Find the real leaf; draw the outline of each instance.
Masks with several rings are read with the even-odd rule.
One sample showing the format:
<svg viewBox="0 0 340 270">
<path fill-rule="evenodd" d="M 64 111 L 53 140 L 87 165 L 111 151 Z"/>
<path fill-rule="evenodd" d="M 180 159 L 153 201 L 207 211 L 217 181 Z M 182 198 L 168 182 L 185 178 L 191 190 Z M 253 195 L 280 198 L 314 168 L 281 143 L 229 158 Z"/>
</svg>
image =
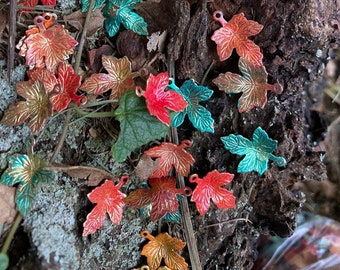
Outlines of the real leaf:
<svg viewBox="0 0 340 270">
<path fill-rule="evenodd" d="M 169 173 L 173 166 L 178 174 L 184 176 L 188 176 L 190 169 L 190 165 L 194 163 L 195 161 L 192 155 L 183 149 L 187 147 L 191 147 L 192 142 L 188 140 L 183 140 L 180 145 L 172 144 L 174 143 L 163 142 L 160 146 L 156 146 L 152 148 L 145 151 L 144 153 L 152 158 L 156 158 L 159 159 L 159 165 L 152 173 L 150 177 L 160 177 L 165 176 Z"/>
<path fill-rule="evenodd" d="M 154 237 L 146 230 L 141 232 L 141 236 L 151 241 L 143 247 L 141 254 L 147 257 L 147 262 L 150 270 L 154 270 L 158 269 L 161 265 L 161 261 L 163 260 L 167 267 L 173 270 L 184 270 L 188 269 L 188 265 L 185 261 L 183 257 L 176 253 L 181 250 L 185 247 L 186 243 L 179 239 L 171 237 L 168 233 L 162 233 Z"/>
<path fill-rule="evenodd" d="M 198 129 L 202 132 L 207 132 L 214 133 L 214 121 L 209 111 L 198 103 L 202 101 L 206 101 L 213 95 L 213 91 L 208 88 L 203 86 L 199 86 L 192 80 L 186 80 L 180 88 L 176 87 L 173 81 L 169 86 L 183 96 L 188 105 L 183 111 L 175 114 L 172 119 L 172 126 L 176 127 L 180 126 L 184 121 L 186 114 L 194 127 Z"/>
<path fill-rule="evenodd" d="M 111 89 L 110 99 L 114 100 L 115 99 L 119 100 L 123 93 L 124 93 L 135 88 L 131 67 L 131 63 L 127 57 L 125 57 L 118 59 L 112 56 L 102 55 L 102 62 L 104 67 L 108 72 L 108 74 L 103 73 L 99 73 L 93 74 L 88 78 L 85 81 L 80 88 L 81 89 L 88 93 L 92 93 L 96 95 L 99 95 Z"/>
<path fill-rule="evenodd" d="M 38 156 L 28 155 L 15 155 L 9 158 L 9 166 L 1 177 L 0 183 L 4 184 L 8 186 L 18 185 L 15 197 L 16 204 L 16 208 L 20 211 L 23 216 L 26 216 L 32 207 L 35 199 L 36 191 L 37 186 L 41 183 L 45 183 L 52 182 L 53 180 L 52 172 L 45 170 L 46 163 L 43 159 Z"/>
<path fill-rule="evenodd" d="M 16 86 L 16 90 L 19 96 L 21 96 L 27 100 L 25 101 L 20 101 L 10 105 L 8 109 L 4 113 L 1 123 L 5 124 L 9 126 L 15 126 L 21 124 L 29 118 L 28 124 L 31 130 L 35 133 L 39 132 L 42 128 L 45 122 L 52 114 L 52 107 L 50 102 L 49 97 L 45 90 L 44 85 L 38 80 L 32 84 L 28 83 L 18 83 Z"/>
<path fill-rule="evenodd" d="M 215 31 L 211 38 L 217 45 L 217 52 L 221 61 L 228 59 L 231 55 L 234 48 L 240 57 L 242 57 L 246 59 L 255 65 L 262 65 L 262 60 L 263 56 L 259 48 L 253 41 L 248 39 L 250 35 L 251 36 L 257 35 L 263 28 L 262 25 L 252 20 L 247 20 L 243 13 L 238 14 L 234 15 L 228 23 L 223 17 L 223 13 L 220 11 L 215 11 L 213 15 L 214 20 L 218 21 L 222 26 L 221 28 Z"/>
<path fill-rule="evenodd" d="M 15 189 L 14 187 L 10 187 L 0 184 L 0 214 L 1 212 L 0 219 L 0 224 L 9 223 L 7 224 L 12 223 L 15 217 L 17 212 L 15 208 Z"/>
<path fill-rule="evenodd" d="M 286 162 L 283 157 L 277 157 L 271 153 L 277 148 L 277 141 L 269 138 L 267 133 L 259 126 L 253 133 L 252 141 L 249 140 L 240 135 L 236 135 L 232 134 L 225 137 L 221 137 L 222 142 L 224 143 L 224 147 L 232 153 L 239 155 L 245 155 L 245 156 L 238 166 L 237 171 L 241 173 L 255 171 L 262 175 L 268 168 L 267 164 L 269 160 L 273 160 L 277 166 L 285 166 Z"/>
<path fill-rule="evenodd" d="M 216 170 L 213 170 L 206 175 L 203 179 L 199 178 L 197 174 L 190 176 L 189 181 L 198 185 L 193 191 L 191 201 L 195 202 L 197 209 L 201 215 L 206 214 L 210 207 L 210 199 L 219 208 L 224 209 L 235 208 L 235 196 L 228 190 L 221 186 L 228 185 L 233 179 L 234 175 L 229 173 L 221 173 Z"/>
<path fill-rule="evenodd" d="M 144 100 L 137 97 L 133 91 L 128 91 L 120 98 L 119 105 L 115 112 L 115 117 L 120 123 L 120 133 L 118 139 L 112 148 L 114 160 L 121 163 L 128 157 L 133 150 L 146 144 L 153 140 L 162 138 L 166 136 L 168 132 L 168 127 L 160 122 L 154 117 L 149 114 Z"/>
<path fill-rule="evenodd" d="M 191 189 L 187 187 L 180 189 L 176 188 L 176 178 L 169 176 L 165 177 L 157 178 L 150 178 L 149 181 L 150 188 L 141 188 L 134 191 L 130 193 L 124 200 L 124 202 L 132 207 L 138 208 L 142 208 L 151 205 L 152 209 L 150 215 L 152 221 L 156 221 L 161 218 L 167 213 L 176 213 L 179 205 L 176 195 L 180 194 L 187 196 L 191 195 Z"/>
<path fill-rule="evenodd" d="M 139 96 L 143 95 L 145 97 L 148 110 L 150 114 L 157 117 L 160 121 L 168 126 L 170 125 L 170 117 L 169 110 L 177 112 L 182 111 L 187 107 L 187 103 L 181 95 L 175 91 L 171 90 L 165 91 L 169 83 L 169 76 L 167 72 L 163 72 L 155 76 L 150 73 L 147 83 L 146 89 L 144 92 L 140 87 L 136 87 L 136 92 Z"/>
<path fill-rule="evenodd" d="M 242 76 L 238 74 L 228 72 L 224 74 L 222 73 L 216 78 L 212 82 L 218 86 L 219 90 L 224 91 L 227 93 L 234 94 L 242 93 L 242 95 L 239 99 L 238 104 L 238 108 L 239 112 L 244 112 L 249 111 L 255 107 L 260 107 L 262 110 L 267 102 L 267 91 L 271 90 L 272 91 L 277 94 L 282 93 L 283 89 L 281 84 L 277 83 L 273 85 L 267 83 L 267 79 L 268 75 L 264 66 L 255 65 L 250 62 L 246 59 L 240 58 L 239 63 L 239 68 L 242 74 Z"/>
<path fill-rule="evenodd" d="M 141 179 L 148 179 L 156 168 L 159 167 L 159 159 L 153 160 L 152 158 L 145 154 L 143 154 L 139 160 L 139 161 L 135 169 L 136 176 Z"/>
<path fill-rule="evenodd" d="M 83 236 L 88 236 L 86 235 L 92 234 L 102 227 L 106 217 L 107 212 L 112 222 L 118 225 L 122 218 L 124 204 L 123 199 L 127 196 L 119 190 L 128 180 L 129 176 L 122 176 L 118 184 L 116 185 L 110 180 L 106 180 L 102 185 L 96 188 L 90 193 L 88 195 L 89 200 L 93 203 L 96 203 L 96 205 L 93 209 L 88 215 L 86 220 L 84 223 L 84 227 Z"/>
</svg>

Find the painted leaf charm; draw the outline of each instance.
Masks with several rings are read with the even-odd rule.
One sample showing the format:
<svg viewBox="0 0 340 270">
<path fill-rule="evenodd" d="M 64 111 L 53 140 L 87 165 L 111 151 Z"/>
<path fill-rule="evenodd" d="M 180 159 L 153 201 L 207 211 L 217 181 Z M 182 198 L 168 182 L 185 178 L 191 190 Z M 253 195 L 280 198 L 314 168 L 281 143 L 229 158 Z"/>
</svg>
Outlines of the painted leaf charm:
<svg viewBox="0 0 340 270">
<path fill-rule="evenodd" d="M 28 35 L 23 41 L 19 43 L 20 49 L 19 55 L 26 57 L 26 64 L 31 68 L 41 68 L 46 67 L 50 72 L 55 72 L 59 63 L 64 61 L 68 59 L 70 54 L 74 53 L 74 48 L 78 43 L 68 32 L 62 25 L 57 24 L 45 29 L 43 20 L 35 20 L 35 22 L 40 31 L 40 32 Z"/>
<path fill-rule="evenodd" d="M 165 176 L 169 173 L 173 166 L 178 174 L 184 176 L 188 176 L 190 169 L 190 165 L 194 163 L 195 161 L 191 154 L 184 150 L 184 148 L 192 146 L 192 142 L 188 140 L 183 140 L 180 145 L 173 144 L 173 143 L 164 142 L 160 145 L 147 150 L 144 153 L 152 158 L 156 158 L 159 159 L 159 164 L 157 168 L 153 171 L 150 177 L 160 177 Z"/>
<path fill-rule="evenodd" d="M 264 66 L 255 65 L 250 62 L 246 59 L 240 58 L 239 63 L 239 68 L 242 74 L 242 76 L 238 74 L 228 72 L 224 74 L 222 73 L 216 78 L 212 82 L 218 86 L 219 90 L 224 91 L 231 94 L 242 93 L 242 95 L 239 99 L 238 104 L 238 108 L 239 112 L 244 112 L 249 111 L 255 107 L 260 107 L 262 110 L 267 102 L 267 91 L 271 90 L 272 91 L 277 94 L 281 94 L 283 90 L 282 84 L 276 83 L 273 85 L 267 83 L 267 79 L 268 75 Z"/>
<path fill-rule="evenodd" d="M 183 122 L 186 114 L 194 127 L 198 129 L 202 132 L 207 132 L 214 133 L 214 121 L 209 111 L 198 103 L 202 101 L 206 101 L 213 95 L 213 91 L 208 88 L 203 86 L 199 86 L 192 80 L 188 80 L 184 82 L 180 89 L 175 85 L 173 80 L 171 78 L 171 83 L 167 86 L 174 90 L 183 96 L 185 100 L 188 104 L 184 111 L 175 114 L 172 119 L 172 126 L 176 127 L 180 126 Z"/>
<path fill-rule="evenodd" d="M 88 11 L 90 5 L 90 1 L 92 0 L 83 0 L 81 1 L 82 5 L 82 12 L 84 12 Z M 104 4 L 106 0 L 96 0 L 94 1 L 93 10 L 97 8 L 99 8 Z"/>
<path fill-rule="evenodd" d="M 144 0 L 110 0 L 112 1 L 107 1 L 105 6 L 102 11 L 104 16 L 106 19 L 104 22 L 104 26 L 108 33 L 110 37 L 115 36 L 119 30 L 121 24 L 127 29 L 129 29 L 136 33 L 140 35 L 148 35 L 147 24 L 141 16 L 136 13 L 132 11 L 134 5 Z"/>
<path fill-rule="evenodd" d="M 111 89 L 110 99 L 115 99 L 119 100 L 119 99 L 123 93 L 129 90 L 134 90 L 135 86 L 131 69 L 131 63 L 127 57 L 124 57 L 120 59 L 110 56 L 103 55 L 102 60 L 103 65 L 109 74 L 101 73 L 94 74 L 87 78 L 80 88 L 81 89 L 88 93 L 92 93 L 96 95 L 99 95 Z"/>
<path fill-rule="evenodd" d="M 49 97 L 45 90 L 44 86 L 41 82 L 37 80 L 34 84 L 27 83 L 18 83 L 16 86 L 16 90 L 19 95 L 26 99 L 26 101 L 20 101 L 10 105 L 8 109 L 4 113 L 1 123 L 5 124 L 9 126 L 15 126 L 21 124 L 28 119 L 29 119 L 28 123 L 29 127 L 34 133 L 38 133 L 42 128 L 47 118 L 49 118 L 52 114 L 52 107 L 50 103 Z"/>
<path fill-rule="evenodd" d="M 168 109 L 176 112 L 183 111 L 187 107 L 187 103 L 181 95 L 175 91 L 171 90 L 165 91 L 168 85 L 169 81 L 169 76 L 167 72 L 164 72 L 154 76 L 150 73 L 147 83 L 146 89 L 144 92 L 140 87 L 136 87 L 136 92 L 138 96 L 144 96 L 146 100 L 147 107 L 150 114 L 157 117 L 160 121 L 168 126 L 170 125 L 170 115 Z"/>
<path fill-rule="evenodd" d="M 157 139 L 161 139 L 167 135 L 169 128 L 163 124 L 156 118 L 150 115 L 146 107 L 145 100 L 137 97 L 134 91 L 129 91 L 124 93 L 119 102 L 119 106 L 114 113 L 115 118 L 120 122 L 120 133 L 118 139 L 112 149 L 114 159 L 118 162 L 123 162 L 130 154 L 135 149 L 146 144 L 152 140 Z"/>
<path fill-rule="evenodd" d="M 0 183 L 10 186 L 14 185 L 19 184 L 16 193 L 15 199 L 17 208 L 23 216 L 26 216 L 32 207 L 34 202 L 36 193 L 36 189 L 39 183 L 45 183 L 53 181 L 52 171 L 43 170 L 46 165 L 47 165 L 44 160 L 37 156 L 29 155 L 16 155 L 9 158 L 9 166 L 1 177 Z"/>
<path fill-rule="evenodd" d="M 180 189 L 176 189 L 176 178 L 169 176 L 165 177 L 157 178 L 149 178 L 149 184 L 151 188 L 141 188 L 131 192 L 124 200 L 124 202 L 132 207 L 139 208 L 143 208 L 152 204 L 151 208 L 152 207 L 150 215 L 152 221 L 156 221 L 164 216 L 167 212 L 176 213 L 179 205 L 176 195 L 179 194 L 187 196 L 191 196 L 191 189 L 187 187 Z"/>
<path fill-rule="evenodd" d="M 219 22 L 222 26 L 221 28 L 215 31 L 211 38 L 217 45 L 217 52 L 221 61 L 228 59 L 231 55 L 234 47 L 239 56 L 246 59 L 255 65 L 262 65 L 262 60 L 263 56 L 261 52 L 259 47 L 252 41 L 247 37 L 256 35 L 263 29 L 262 25 L 252 20 L 247 20 L 243 13 L 238 14 L 233 16 L 231 20 L 228 23 L 223 17 L 223 13 L 220 11 L 215 11 L 213 15 L 214 20 Z"/>
<path fill-rule="evenodd" d="M 221 173 L 216 170 L 213 170 L 206 175 L 203 179 L 199 178 L 197 174 L 191 175 L 189 181 L 198 185 L 193 191 L 191 201 L 195 202 L 200 215 L 204 215 L 208 210 L 210 206 L 210 198 L 218 208 L 224 209 L 235 208 L 235 196 L 228 190 L 221 187 L 224 185 L 228 185 L 233 179 L 234 175 L 229 173 Z"/>
<path fill-rule="evenodd" d="M 112 222 L 118 225 L 121 220 L 123 212 L 123 208 L 125 204 L 122 200 L 127 196 L 119 190 L 128 180 L 130 178 L 127 176 L 122 176 L 118 184 L 116 185 L 110 180 L 106 180 L 102 185 L 96 188 L 90 193 L 88 195 L 89 200 L 93 203 L 97 204 L 88 215 L 86 220 L 84 223 L 84 227 L 83 236 L 88 236 L 86 235 L 92 234 L 102 227 L 106 217 L 107 212 Z"/>
<path fill-rule="evenodd" d="M 162 258 L 167 267 L 173 270 L 184 270 L 188 269 L 188 266 L 183 257 L 182 257 L 176 252 L 181 250 L 185 247 L 186 243 L 179 239 L 171 237 L 168 233 L 161 233 L 155 237 L 150 234 L 147 230 L 141 232 L 141 236 L 151 241 L 143 247 L 141 254 L 147 257 L 147 262 L 150 270 L 155 270 L 160 268 Z"/>
<path fill-rule="evenodd" d="M 39 1 L 39 0 L 18 0 L 18 3 L 16 4 L 21 5 L 27 7 L 36 7 L 38 5 Z M 41 0 L 41 4 L 45 6 L 55 6 L 56 4 L 56 0 Z"/>
<path fill-rule="evenodd" d="M 240 135 L 236 135 L 232 134 L 225 137 L 221 137 L 222 142 L 224 143 L 224 147 L 232 153 L 239 155 L 246 155 L 244 159 L 239 163 L 237 171 L 243 173 L 253 171 L 255 171 L 262 175 L 267 169 L 268 160 L 273 160 L 276 164 L 278 166 L 282 167 L 286 165 L 286 160 L 282 157 L 277 157 L 271 153 L 277 148 L 277 141 L 272 139 L 268 137 L 267 133 L 260 127 L 259 127 L 254 131 L 252 141 L 249 140 Z"/>
</svg>

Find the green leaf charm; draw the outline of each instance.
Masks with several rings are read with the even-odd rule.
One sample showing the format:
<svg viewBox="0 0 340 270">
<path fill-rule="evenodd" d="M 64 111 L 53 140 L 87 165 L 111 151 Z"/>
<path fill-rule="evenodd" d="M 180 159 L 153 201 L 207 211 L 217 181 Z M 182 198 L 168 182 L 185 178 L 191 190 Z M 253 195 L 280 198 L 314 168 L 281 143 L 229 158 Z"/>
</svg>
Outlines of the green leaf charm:
<svg viewBox="0 0 340 270">
<path fill-rule="evenodd" d="M 183 96 L 185 100 L 188 104 L 184 111 L 175 114 L 172 119 L 172 124 L 175 128 L 179 126 L 183 123 L 186 113 L 189 119 L 192 123 L 194 127 L 198 129 L 202 132 L 207 132 L 214 133 L 214 127 L 213 129 L 214 121 L 210 112 L 205 108 L 198 103 L 201 101 L 206 101 L 213 95 L 213 91 L 208 88 L 203 86 L 199 86 L 192 80 L 188 80 L 184 82 L 180 89 L 175 84 L 172 79 L 168 87 L 176 91 Z"/>
<path fill-rule="evenodd" d="M 141 16 L 136 13 L 132 11 L 133 7 L 136 3 L 142 2 L 144 0 L 106 0 L 106 4 L 102 11 L 104 16 L 106 19 L 104 22 L 105 29 L 107 30 L 110 37 L 116 35 L 119 30 L 121 24 L 127 29 L 129 29 L 136 33 L 140 35 L 148 35 L 147 24 Z"/>
<path fill-rule="evenodd" d="M 136 96 L 134 91 L 127 91 L 121 98 L 119 104 L 120 104 L 114 114 L 116 118 L 120 123 L 120 132 L 119 137 L 112 149 L 114 159 L 118 162 L 123 162 L 130 154 L 135 149 L 155 139 L 159 139 L 166 136 L 168 131 L 168 127 L 162 123 L 155 117 L 151 116 L 149 113 L 144 100 Z"/>
<path fill-rule="evenodd" d="M 16 196 L 15 200 L 17 209 L 21 212 L 23 216 L 26 216 L 33 205 L 36 193 L 36 189 L 39 183 L 45 183 L 53 181 L 52 172 L 42 169 L 46 166 L 46 162 L 38 156 L 28 155 L 15 155 L 9 159 L 9 166 L 2 176 L 1 175 L 0 183 L 4 184 L 8 186 L 12 186 L 16 184 L 20 184 L 19 185 L 16 192 Z"/>
<path fill-rule="evenodd" d="M 224 143 L 224 147 L 232 153 L 239 155 L 246 155 L 244 159 L 239 163 L 237 170 L 240 173 L 255 171 L 262 175 L 266 171 L 267 167 L 268 160 L 273 160 L 276 164 L 278 166 L 282 167 L 286 165 L 286 160 L 282 157 L 277 157 L 271 153 L 277 148 L 277 141 L 272 139 L 268 137 L 267 133 L 260 127 L 259 127 L 254 131 L 252 141 L 249 140 L 240 135 L 236 135 L 232 134 L 225 137 L 221 137 L 222 142 Z"/>
</svg>

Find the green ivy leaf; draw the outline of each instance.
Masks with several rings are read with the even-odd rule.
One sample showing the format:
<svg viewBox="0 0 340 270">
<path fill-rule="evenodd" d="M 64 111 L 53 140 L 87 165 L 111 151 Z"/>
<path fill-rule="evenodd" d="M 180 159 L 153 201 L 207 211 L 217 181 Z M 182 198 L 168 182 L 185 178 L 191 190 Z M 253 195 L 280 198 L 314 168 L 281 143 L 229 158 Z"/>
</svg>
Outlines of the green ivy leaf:
<svg viewBox="0 0 340 270">
<path fill-rule="evenodd" d="M 4 253 L 0 253 L 0 270 L 5 270 L 7 269 L 9 264 L 9 260 L 8 255 Z"/>
<path fill-rule="evenodd" d="M 114 113 L 116 118 L 120 123 L 120 132 L 118 140 L 112 148 L 114 159 L 118 162 L 123 162 L 130 154 L 135 149 L 155 139 L 159 139 L 166 136 L 168 131 L 168 127 L 159 121 L 157 118 L 150 115 L 145 103 L 145 99 L 137 97 L 134 91 L 129 91 L 124 93 L 119 102 L 120 105 Z"/>
<path fill-rule="evenodd" d="M 15 200 L 17 209 L 21 212 L 23 216 L 26 216 L 33 205 L 36 193 L 36 189 L 39 183 L 45 183 L 53 181 L 52 172 L 42 169 L 46 166 L 46 162 L 38 156 L 28 155 L 16 155 L 9 158 L 9 166 L 0 179 L 0 183 L 10 186 L 14 185 L 19 184 L 16 192 L 16 196 Z"/>
<path fill-rule="evenodd" d="M 246 155 L 244 159 L 240 163 L 238 166 L 237 171 L 241 173 L 249 172 L 254 170 L 255 171 L 262 175 L 266 170 L 268 166 L 268 160 L 273 160 L 279 167 L 285 166 L 286 162 L 283 157 L 277 157 L 271 153 L 277 148 L 277 141 L 272 139 L 268 137 L 267 133 L 260 127 L 259 127 L 254 131 L 252 141 L 249 140 L 240 135 L 236 135 L 232 134 L 225 137 L 221 137 L 222 142 L 224 143 L 224 147 L 232 153 L 239 155 Z"/>
</svg>

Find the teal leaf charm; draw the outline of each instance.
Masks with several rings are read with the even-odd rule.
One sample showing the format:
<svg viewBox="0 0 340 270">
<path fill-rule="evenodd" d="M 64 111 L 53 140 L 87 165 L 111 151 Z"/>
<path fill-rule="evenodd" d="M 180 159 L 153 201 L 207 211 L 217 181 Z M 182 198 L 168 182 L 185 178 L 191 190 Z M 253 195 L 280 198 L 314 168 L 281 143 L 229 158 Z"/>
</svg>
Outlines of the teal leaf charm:
<svg viewBox="0 0 340 270">
<path fill-rule="evenodd" d="M 172 119 L 172 126 L 176 127 L 180 126 L 183 122 L 186 115 L 188 115 L 189 120 L 191 121 L 194 127 L 198 129 L 202 132 L 207 132 L 214 133 L 214 127 L 213 129 L 214 121 L 210 112 L 205 108 L 198 103 L 202 101 L 206 101 L 213 95 L 213 91 L 206 87 L 197 85 L 193 80 L 188 80 L 184 82 L 180 89 L 175 84 L 173 79 L 170 79 L 171 83 L 167 86 L 176 91 L 183 96 L 185 100 L 188 104 L 184 111 L 179 112 L 175 114 Z"/>
<path fill-rule="evenodd" d="M 224 147 L 232 153 L 239 155 L 245 155 L 245 157 L 238 166 L 237 170 L 239 173 L 243 173 L 252 171 L 256 171 L 261 175 L 266 171 L 267 167 L 268 160 L 273 160 L 276 164 L 278 166 L 282 167 L 286 165 L 286 160 L 282 157 L 277 157 L 271 153 L 277 148 L 277 141 L 272 139 L 268 137 L 267 133 L 260 127 L 259 127 L 254 131 L 252 141 L 249 140 L 240 135 L 236 135 L 232 134 L 225 137 L 221 137 L 222 142 L 224 143 Z"/>
<path fill-rule="evenodd" d="M 90 1 L 92 0 L 82 0 L 82 12 L 84 12 L 88 11 L 90 5 Z M 104 4 L 105 0 L 96 0 L 94 1 L 93 10 L 94 10 L 101 7 Z"/>
<path fill-rule="evenodd" d="M 116 35 L 119 30 L 121 24 L 127 29 L 129 29 L 136 33 L 140 35 L 148 35 L 147 24 L 141 16 L 136 13 L 132 11 L 133 7 L 136 3 L 142 2 L 144 0 L 106 0 L 106 4 L 102 11 L 104 16 L 106 19 L 104 22 L 105 29 L 107 30 L 110 37 Z"/>
<path fill-rule="evenodd" d="M 19 184 L 18 189 L 17 187 L 15 202 L 16 200 L 16 206 L 23 216 L 26 216 L 33 205 L 36 193 L 36 189 L 39 183 L 45 183 L 53 181 L 52 172 L 42 169 L 46 166 L 46 162 L 38 156 L 30 155 L 15 155 L 9 159 L 9 166 L 2 176 L 1 175 L 0 183 L 10 186 L 14 185 Z"/>
</svg>

